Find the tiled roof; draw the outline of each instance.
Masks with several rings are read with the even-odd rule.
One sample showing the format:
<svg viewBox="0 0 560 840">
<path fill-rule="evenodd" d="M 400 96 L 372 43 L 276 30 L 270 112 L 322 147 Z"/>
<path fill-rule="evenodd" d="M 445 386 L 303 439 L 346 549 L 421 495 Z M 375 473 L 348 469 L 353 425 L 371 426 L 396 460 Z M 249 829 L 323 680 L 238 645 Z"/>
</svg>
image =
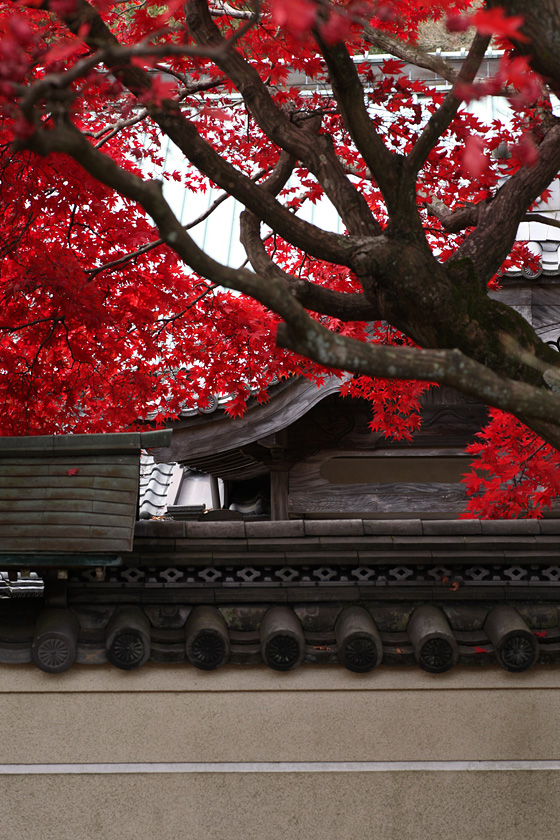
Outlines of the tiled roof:
<svg viewBox="0 0 560 840">
<path fill-rule="evenodd" d="M 540 258 L 541 266 L 539 270 L 532 272 L 526 269 L 522 271 L 511 269 L 506 273 L 510 276 L 523 275 L 531 279 L 535 279 L 541 275 L 551 275 L 556 276 L 560 274 L 560 221 L 560 183 L 556 179 L 549 187 L 550 195 L 547 200 L 538 204 L 534 211 L 542 218 L 531 222 L 531 214 L 528 214 L 528 220 L 521 222 L 517 230 L 516 239 L 527 243 L 531 251 Z M 553 224 L 548 224 L 542 217 L 550 220 Z"/>
<path fill-rule="evenodd" d="M 533 541 L 537 538 L 560 535 L 560 519 L 502 519 L 498 520 L 456 519 L 435 520 L 414 518 L 381 520 L 377 519 L 297 519 L 281 521 L 236 521 L 162 522 L 150 521 L 136 523 L 135 539 L 152 538 L 241 539 L 261 539 L 300 538 L 304 540 L 319 537 L 362 537 L 375 536 L 396 537 L 400 536 L 428 538 L 443 536 L 453 538 L 458 544 L 467 537 L 481 537 L 492 536 L 508 538 L 527 538 Z"/>
<path fill-rule="evenodd" d="M 0 597 L 0 662 L 30 662 L 51 673 L 67 669 L 75 661 L 90 665 L 108 661 L 123 669 L 140 667 L 145 661 L 187 663 L 209 671 L 227 662 L 247 665 L 263 662 L 278 670 L 288 670 L 302 663 L 340 663 L 351 670 L 366 671 L 380 663 L 416 665 L 438 673 L 459 664 L 500 664 L 511 672 L 524 670 L 536 662 L 560 664 L 560 520 L 364 520 L 217 521 L 209 517 L 208 522 L 146 520 L 137 524 L 133 552 L 124 557 L 121 568 L 68 569 L 65 607 L 52 608 L 46 586 L 45 596 L 16 604 L 13 597 Z"/>
<path fill-rule="evenodd" d="M 176 464 L 156 464 L 152 456 L 142 452 L 140 463 L 139 504 L 139 516 L 141 520 L 164 515 L 168 506 L 173 504 L 175 500 L 175 492 L 183 469 Z"/>
<path fill-rule="evenodd" d="M 20 572 L 17 572 L 14 579 L 10 579 L 6 572 L 0 572 L 0 599 L 9 598 L 34 598 L 41 597 L 44 592 L 44 583 L 37 573 L 33 572 L 24 575 Z"/>
</svg>

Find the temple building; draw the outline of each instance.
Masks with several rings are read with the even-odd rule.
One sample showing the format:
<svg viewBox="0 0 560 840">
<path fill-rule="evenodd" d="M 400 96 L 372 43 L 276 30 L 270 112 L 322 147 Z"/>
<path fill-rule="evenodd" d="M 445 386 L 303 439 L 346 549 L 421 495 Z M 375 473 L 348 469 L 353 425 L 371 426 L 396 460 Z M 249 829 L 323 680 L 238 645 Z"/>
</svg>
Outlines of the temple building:
<svg viewBox="0 0 560 840">
<path fill-rule="evenodd" d="M 553 802 L 560 776 L 556 733 L 560 699 L 560 519 L 479 521 L 456 519 L 465 502 L 460 477 L 467 464 L 464 449 L 484 420 L 485 409 L 444 388 L 430 392 L 423 403 L 424 424 L 409 444 L 391 444 L 369 430 L 367 404 L 340 397 L 335 376 L 321 388 L 296 378 L 273 385 L 268 404 L 250 403 L 243 419 L 229 419 L 219 398 L 203 410 L 186 414 L 168 431 L 137 434 L 54 436 L 0 440 L 0 710 L 13 735 L 3 738 L 0 787 L 11 801 L 8 838 L 174 836 L 186 828 L 199 838 L 281 836 L 375 836 L 380 826 L 387 840 L 448 835 L 450 822 L 464 826 L 462 837 L 526 838 L 536 827 L 543 837 L 553 837 Z M 524 312 L 550 342 L 558 336 L 558 270 L 535 277 L 505 277 L 500 294 Z"/>
</svg>

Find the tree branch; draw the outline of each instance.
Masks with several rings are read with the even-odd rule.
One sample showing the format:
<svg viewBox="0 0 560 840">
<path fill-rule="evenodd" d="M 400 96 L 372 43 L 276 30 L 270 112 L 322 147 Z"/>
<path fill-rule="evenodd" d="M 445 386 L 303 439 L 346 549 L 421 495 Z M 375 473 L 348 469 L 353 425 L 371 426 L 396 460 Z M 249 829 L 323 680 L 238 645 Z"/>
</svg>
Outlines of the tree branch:
<svg viewBox="0 0 560 840">
<path fill-rule="evenodd" d="M 560 8 L 557 0 L 533 0 L 529 3 L 524 0 L 487 0 L 488 7 L 503 6 L 509 15 L 520 15 L 523 20 L 520 30 L 527 40 L 519 41 L 512 37 L 517 52 L 528 57 L 531 67 L 545 78 L 551 89 L 560 96 L 560 51 L 558 47 L 558 32 L 560 24 Z"/>
<path fill-rule="evenodd" d="M 560 414 L 560 396 L 540 387 L 536 387 L 502 376 L 458 350 L 421 350 L 412 348 L 371 345 L 335 334 L 315 322 L 296 299 L 286 292 L 285 284 L 276 277 L 263 278 L 245 269 L 231 269 L 213 260 L 197 246 L 175 216 L 163 196 L 160 183 L 155 181 L 146 182 L 134 174 L 121 169 L 114 161 L 92 146 L 67 119 L 61 118 L 52 130 L 36 131 L 27 141 L 29 147 L 42 156 L 57 151 L 70 155 L 87 171 L 103 183 L 140 204 L 152 216 L 165 242 L 195 271 L 212 282 L 236 290 L 253 297 L 281 317 L 286 324 L 279 329 L 278 340 L 280 344 L 306 356 L 324 366 L 387 378 L 418 379 L 451 385 L 487 404 L 522 415 L 530 425 L 533 420 L 557 425 Z"/>
<path fill-rule="evenodd" d="M 431 71 L 436 76 L 447 81 L 453 86 L 458 80 L 459 72 L 449 63 L 442 59 L 439 54 L 426 52 L 417 45 L 408 42 L 404 42 L 366 24 L 363 27 L 364 39 L 374 46 L 408 64 Z M 511 96 L 514 91 L 513 86 L 508 86 L 492 94 L 496 96 Z M 475 77 L 473 81 L 485 81 L 487 77 Z M 503 1 L 498 0 L 499 4 Z"/>
<path fill-rule="evenodd" d="M 244 211 L 240 218 L 241 241 L 246 251 L 254 271 L 265 279 L 276 279 L 283 283 L 287 293 L 291 294 L 305 309 L 345 321 L 369 321 L 382 319 L 380 313 L 363 294 L 353 294 L 333 291 L 292 275 L 282 270 L 269 256 L 260 237 L 260 225 L 258 219 L 248 211 Z"/>
<path fill-rule="evenodd" d="M 106 270 L 111 270 L 139 257 L 164 244 L 163 238 L 158 238 L 121 257 L 90 270 L 86 271 L 89 281 L 98 274 Z M 231 196 L 224 192 L 215 199 L 207 209 L 192 221 L 183 225 L 183 230 L 188 231 L 204 221 L 222 204 Z M 268 170 L 260 170 L 253 178 L 255 181 L 262 177 Z M 95 148 L 99 148 L 99 144 L 96 144 Z"/>
<path fill-rule="evenodd" d="M 487 199 L 478 203 L 468 205 L 452 210 L 437 198 L 432 197 L 431 201 L 425 204 L 428 214 L 438 219 L 447 233 L 457 233 L 469 227 L 474 227 L 478 225 L 486 210 L 491 205 L 492 199 Z M 541 214 L 528 212 L 519 220 L 523 222 L 537 222 L 554 227 L 560 228 L 560 221 Z"/>
<path fill-rule="evenodd" d="M 11 334 L 43 323 L 50 322 L 54 324 L 65 321 L 63 316 L 50 316 L 33 320 L 26 323 L 15 326 L 0 325 L 0 330 Z"/>
<path fill-rule="evenodd" d="M 464 259 L 470 259 L 484 287 L 506 259 L 514 243 L 519 223 L 526 215 L 527 209 L 542 193 L 550 184 L 560 169 L 560 120 L 556 119 L 538 146 L 539 160 L 533 167 L 523 166 L 501 186 L 489 203 L 482 206 L 479 212 L 478 224 L 448 261 L 450 265 Z"/>
<path fill-rule="evenodd" d="M 406 166 L 409 173 L 415 176 L 424 164 L 428 156 L 440 138 L 447 129 L 455 116 L 463 99 L 456 92 L 459 85 L 466 85 L 472 83 L 483 59 L 490 40 L 490 36 L 482 36 L 477 33 L 472 42 L 467 56 L 462 65 L 456 81 L 452 89 L 446 96 L 442 104 L 431 116 L 409 155 Z"/>
<path fill-rule="evenodd" d="M 283 271 L 269 256 L 260 235 L 260 222 L 253 214 L 246 210 L 240 215 L 240 238 L 254 271 L 264 278 L 280 280 L 288 292 L 304 307 L 317 313 L 337 318 L 343 321 L 376 320 L 380 318 L 379 313 L 366 298 L 363 294 L 346 294 L 330 290 Z M 288 153 L 282 152 L 277 165 L 270 176 L 258 186 L 272 195 L 277 194 L 288 181 L 296 161 Z"/>
<path fill-rule="evenodd" d="M 233 7 L 228 3 L 221 0 L 216 0 L 216 2 L 210 5 L 210 14 L 217 17 L 225 16 L 229 18 L 241 20 L 249 20 L 254 13 L 247 10 L 240 10 Z"/>
<path fill-rule="evenodd" d="M 266 86 L 253 66 L 234 50 L 223 51 L 215 60 L 216 65 L 227 74 L 240 92 L 250 112 L 266 136 L 281 148 L 304 163 L 314 175 L 337 210 L 350 233 L 354 235 L 375 235 L 379 229 L 364 198 L 349 181 L 335 153 L 331 139 L 326 135 L 317 135 L 318 126 L 308 126 L 308 120 L 299 125 L 297 118 L 290 120 L 285 113 L 276 106 Z M 191 33 L 199 45 L 217 48 L 224 40 L 219 30 L 211 19 L 206 0 L 189 0 L 186 9 L 186 19 Z"/>
<path fill-rule="evenodd" d="M 26 141 L 26 145 L 38 154 L 45 156 L 55 151 L 70 155 L 88 172 L 98 180 L 121 194 L 139 203 L 154 220 L 165 243 L 198 274 L 211 282 L 240 292 L 256 299 L 288 321 L 296 321 L 304 310 L 291 295 L 287 294 L 284 285 L 275 278 L 264 280 L 246 269 L 232 269 L 214 260 L 199 248 L 177 219 L 163 195 L 161 182 L 157 181 L 145 181 L 137 175 L 122 169 L 110 158 L 98 150 L 68 121 L 61 121 L 50 131 L 37 131 Z"/>
<path fill-rule="evenodd" d="M 409 64 L 432 71 L 436 75 L 446 80 L 452 84 L 456 82 L 458 74 L 456 70 L 439 56 L 426 52 L 414 44 L 403 42 L 366 24 L 363 29 L 365 40 L 381 50 Z"/>
<path fill-rule="evenodd" d="M 117 120 L 113 125 L 107 126 L 94 132 L 84 131 L 85 136 L 90 136 L 98 140 L 97 147 L 99 148 L 123 129 L 137 124 L 145 119 L 149 114 L 148 109 L 144 108 L 132 118 Z M 178 91 L 176 101 L 181 102 L 187 97 L 203 91 L 211 90 L 223 84 L 224 79 L 219 80 L 209 80 L 188 86 L 184 86 L 181 90 Z M 174 75 L 183 77 L 182 74 L 172 74 Z M 165 72 L 171 72 L 169 69 Z"/>
<path fill-rule="evenodd" d="M 227 162 L 198 132 L 194 123 L 183 116 L 176 103 L 167 99 L 160 105 L 151 102 L 147 107 L 150 117 L 200 171 L 251 210 L 289 242 L 318 258 L 347 266 L 356 243 L 348 237 L 326 231 L 297 217 L 268 194 L 257 189 L 252 180 Z M 149 94 L 152 82 L 149 74 L 142 68 L 120 60 L 122 56 L 120 44 L 94 8 L 85 0 L 75 0 L 75 8 L 71 15 L 62 16 L 62 20 L 75 35 L 85 23 L 89 26 L 89 33 L 84 39 L 91 49 L 103 49 L 105 63 L 122 84 L 137 96 Z M 229 41 L 219 44 L 218 52 L 223 53 L 231 49 Z M 119 61 L 111 61 L 112 49 L 119 57 Z M 29 107 L 37 100 L 37 95 L 28 100 Z M 200 49 L 202 55 L 209 56 L 208 48 Z M 33 110 L 25 116 L 33 122 Z M 98 61 L 91 58 L 94 67 Z"/>
<path fill-rule="evenodd" d="M 441 223 L 445 231 L 449 233 L 457 233 L 468 227 L 476 226 L 485 208 L 491 199 L 485 201 L 460 207 L 454 210 L 449 209 L 443 202 L 433 196 L 430 202 L 425 205 L 429 215 L 438 219 Z"/>
<path fill-rule="evenodd" d="M 366 107 L 364 90 L 353 61 L 345 45 L 341 43 L 331 46 L 324 44 L 316 33 L 315 36 L 327 65 L 330 80 L 345 124 L 358 150 L 362 156 L 371 174 L 379 186 L 390 213 L 392 212 L 398 179 L 397 156 L 388 149 L 375 129 Z"/>
<path fill-rule="evenodd" d="M 557 439 L 560 440 L 558 421 L 560 414 L 560 396 L 544 389 L 502 377 L 457 350 L 428 350 L 398 346 L 370 344 L 335 334 L 309 318 L 305 322 L 280 324 L 277 339 L 279 345 L 305 356 L 324 366 L 370 376 L 395 379 L 412 379 L 439 383 L 453 387 L 485 404 L 523 416 L 529 427 L 536 421 L 548 423 L 557 430 Z"/>
</svg>

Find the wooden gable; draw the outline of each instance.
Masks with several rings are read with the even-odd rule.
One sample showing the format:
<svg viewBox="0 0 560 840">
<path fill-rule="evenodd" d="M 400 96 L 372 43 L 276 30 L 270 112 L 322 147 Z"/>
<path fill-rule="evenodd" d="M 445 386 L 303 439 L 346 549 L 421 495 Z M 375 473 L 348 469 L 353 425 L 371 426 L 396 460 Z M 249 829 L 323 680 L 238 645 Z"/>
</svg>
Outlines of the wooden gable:
<svg viewBox="0 0 560 840">
<path fill-rule="evenodd" d="M 84 435 L 55 435 L 24 438 L 0 438 L 0 556 L 5 566 L 11 554 L 17 555 L 16 560 L 21 563 L 21 554 L 33 555 L 75 553 L 79 555 L 131 552 L 137 508 L 140 452 L 142 448 L 168 444 L 172 432 L 162 432 Z"/>
</svg>

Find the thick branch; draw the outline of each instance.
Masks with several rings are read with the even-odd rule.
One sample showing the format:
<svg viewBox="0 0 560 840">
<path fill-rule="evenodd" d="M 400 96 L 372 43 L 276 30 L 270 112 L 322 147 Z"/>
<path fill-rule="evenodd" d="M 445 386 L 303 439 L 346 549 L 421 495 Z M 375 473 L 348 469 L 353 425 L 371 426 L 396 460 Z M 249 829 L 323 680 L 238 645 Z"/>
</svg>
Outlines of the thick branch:
<svg viewBox="0 0 560 840">
<path fill-rule="evenodd" d="M 523 41 L 512 39 L 518 52 L 528 56 L 531 67 L 545 78 L 554 92 L 560 96 L 560 51 L 558 39 L 558 34 L 560 30 L 560 3 L 556 0 L 502 0 L 487 0 L 487 5 L 491 7 L 500 6 L 504 8 L 509 15 L 519 15 L 524 19 L 519 31 L 529 40 Z"/>
<path fill-rule="evenodd" d="M 380 319 L 380 314 L 362 294 L 347 294 L 333 291 L 292 275 L 282 270 L 269 256 L 260 235 L 260 221 L 249 211 L 244 211 L 240 217 L 240 238 L 254 271 L 265 279 L 275 279 L 283 283 L 287 293 L 292 295 L 305 308 L 320 314 L 338 318 L 343 321 L 370 320 Z M 276 167 L 268 178 L 260 184 L 259 188 L 275 195 L 280 191 L 288 180 L 295 164 L 296 160 L 283 151 Z"/>
<path fill-rule="evenodd" d="M 364 321 L 379 320 L 382 316 L 363 294 L 351 294 L 333 291 L 292 275 L 284 271 L 269 257 L 260 236 L 260 225 L 255 216 L 248 211 L 244 211 L 240 218 L 241 241 L 246 251 L 254 271 L 265 279 L 276 279 L 284 284 L 287 293 L 291 294 L 305 309 L 345 321 Z"/>
<path fill-rule="evenodd" d="M 334 334 L 312 320 L 292 295 L 287 294 L 284 284 L 275 277 L 262 278 L 246 269 L 231 269 L 213 260 L 197 246 L 175 216 L 163 196 L 160 182 L 147 182 L 132 173 L 120 169 L 114 161 L 92 146 L 71 123 L 67 122 L 56 126 L 50 131 L 37 132 L 27 141 L 30 148 L 42 155 L 57 151 L 69 154 L 100 181 L 141 204 L 153 218 L 165 242 L 200 275 L 215 283 L 240 291 L 258 300 L 281 317 L 287 325 L 278 332 L 281 344 L 325 366 L 383 377 L 435 381 L 454 386 L 487 404 L 521 415 L 530 424 L 533 419 L 556 425 L 560 416 L 560 396 L 549 391 L 504 377 L 456 350 L 417 350 L 413 348 L 370 345 Z"/>
<path fill-rule="evenodd" d="M 538 148 L 540 160 L 532 167 L 524 166 L 503 184 L 489 204 L 481 206 L 478 225 L 448 262 L 452 263 L 466 258 L 472 261 L 481 282 L 484 286 L 500 267 L 513 247 L 519 223 L 526 214 L 528 207 L 537 199 L 553 180 L 560 167 L 560 121 L 556 120 L 555 124 L 550 128 Z"/>
<path fill-rule="evenodd" d="M 472 83 L 483 59 L 491 37 L 483 37 L 477 33 L 472 42 L 468 55 L 463 63 L 456 81 L 452 89 L 446 96 L 442 104 L 431 116 L 407 159 L 407 170 L 415 176 L 424 164 L 428 156 L 440 138 L 447 129 L 456 115 L 463 98 L 456 93 L 458 86 Z"/>
<path fill-rule="evenodd" d="M 431 200 L 426 206 L 428 214 L 438 219 L 441 223 L 445 231 L 449 233 L 457 233 L 469 227 L 476 226 L 481 218 L 482 213 L 488 202 L 486 201 L 475 204 L 471 204 L 452 210 L 447 207 L 443 202 L 433 196 Z"/>
<path fill-rule="evenodd" d="M 451 386 L 487 404 L 523 417 L 529 426 L 535 421 L 547 423 L 558 430 L 557 445 L 560 440 L 558 421 L 560 417 L 560 396 L 544 389 L 502 377 L 457 350 L 430 350 L 370 344 L 335 334 L 310 319 L 299 324 L 280 324 L 277 339 L 279 344 L 311 359 L 324 366 L 377 377 L 397 379 L 412 379 L 435 382 Z"/>
<path fill-rule="evenodd" d="M 355 65 L 345 45 L 341 43 L 329 47 L 316 36 L 327 66 L 333 90 L 345 124 L 366 164 L 382 193 L 390 214 L 398 188 L 398 170 L 397 157 L 386 146 L 373 125 L 366 106 L 364 90 Z"/>
<path fill-rule="evenodd" d="M 253 66 L 234 50 L 223 51 L 215 60 L 218 67 L 227 74 L 240 92 L 248 108 L 258 125 L 270 140 L 305 164 L 314 175 L 337 210 L 350 233 L 356 235 L 375 235 L 379 229 L 364 198 L 349 181 L 335 153 L 331 139 L 326 135 L 319 135 L 307 129 L 305 123 L 301 128 L 276 106 L 266 86 Z M 190 32 L 200 46 L 207 47 L 217 47 L 225 42 L 209 13 L 206 0 L 189 0 L 186 9 L 186 19 Z"/>
</svg>

